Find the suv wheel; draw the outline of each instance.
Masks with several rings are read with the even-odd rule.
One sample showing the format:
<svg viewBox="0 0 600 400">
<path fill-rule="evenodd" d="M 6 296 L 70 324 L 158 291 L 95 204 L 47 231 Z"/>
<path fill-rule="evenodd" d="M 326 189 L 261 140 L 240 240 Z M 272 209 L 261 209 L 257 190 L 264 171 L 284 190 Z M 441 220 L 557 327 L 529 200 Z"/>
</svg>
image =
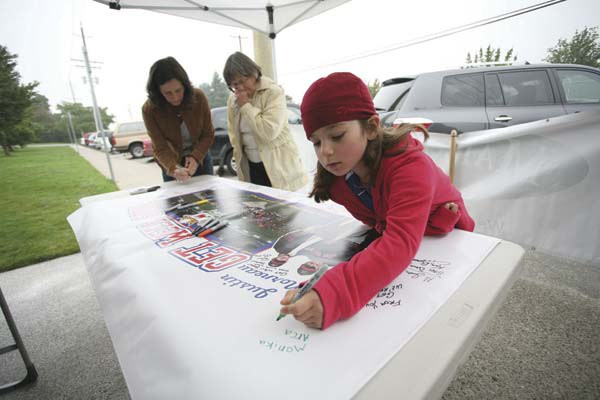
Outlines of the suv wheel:
<svg viewBox="0 0 600 400">
<path fill-rule="evenodd" d="M 139 158 L 143 157 L 144 152 L 143 145 L 139 143 L 135 143 L 130 146 L 129 151 L 133 157 L 134 158 Z"/>
<path fill-rule="evenodd" d="M 233 151 L 231 148 L 227 153 L 225 157 L 225 164 L 230 174 L 234 176 L 237 176 L 237 166 L 234 158 L 233 157 Z"/>
</svg>

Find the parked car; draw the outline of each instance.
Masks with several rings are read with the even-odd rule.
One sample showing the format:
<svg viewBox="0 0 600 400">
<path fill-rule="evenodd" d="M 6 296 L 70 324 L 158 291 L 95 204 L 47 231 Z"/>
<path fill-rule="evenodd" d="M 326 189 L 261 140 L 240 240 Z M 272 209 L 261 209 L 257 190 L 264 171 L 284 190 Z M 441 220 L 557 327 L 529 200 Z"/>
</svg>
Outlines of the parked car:
<svg viewBox="0 0 600 400">
<path fill-rule="evenodd" d="M 236 175 L 236 169 L 235 160 L 233 157 L 233 149 L 231 145 L 227 131 L 227 107 L 219 107 L 211 109 L 212 123 L 214 128 L 215 134 L 214 142 L 210 149 L 210 152 L 215 166 L 219 165 L 218 174 L 222 175 L 226 169 L 231 175 Z M 312 171 L 316 166 L 316 156 L 311 143 L 306 138 L 300 115 L 300 109 L 293 105 L 288 105 L 288 121 L 292 135 L 299 146 L 300 154 L 306 169 Z"/>
<path fill-rule="evenodd" d="M 143 142 L 143 157 L 153 157 L 153 149 L 151 139 L 145 139 Z"/>
<path fill-rule="evenodd" d="M 143 121 L 132 121 L 130 122 L 118 123 L 114 130 L 114 136 L 115 142 L 113 146 L 116 151 L 123 152 L 129 152 L 133 158 L 144 157 L 144 149 L 143 144 L 144 140 L 150 139 Z"/>
<path fill-rule="evenodd" d="M 90 136 L 96 132 L 86 132 L 82 134 L 81 140 L 81 144 L 83 145 L 90 146 Z"/>
<path fill-rule="evenodd" d="M 600 110 L 600 69 L 580 65 L 560 64 L 540 64 L 536 65 L 506 66 L 473 68 L 426 73 L 411 77 L 394 78 L 384 81 L 381 88 L 374 99 L 375 107 L 380 113 L 383 124 L 390 125 L 396 118 L 423 117 L 435 121 L 429 129 L 433 132 L 448 133 L 453 129 L 462 132 L 498 128 L 593 109 Z"/>
<path fill-rule="evenodd" d="M 105 131 L 103 136 L 101 133 L 96 133 L 93 147 L 100 150 L 104 151 L 105 148 L 108 148 L 108 151 L 111 152 L 113 147 L 114 138 L 113 137 L 113 133 L 109 131 Z"/>
<path fill-rule="evenodd" d="M 89 135 L 88 134 L 87 142 L 89 147 L 95 148 L 95 141 L 97 134 L 97 132 L 94 132 Z"/>
</svg>

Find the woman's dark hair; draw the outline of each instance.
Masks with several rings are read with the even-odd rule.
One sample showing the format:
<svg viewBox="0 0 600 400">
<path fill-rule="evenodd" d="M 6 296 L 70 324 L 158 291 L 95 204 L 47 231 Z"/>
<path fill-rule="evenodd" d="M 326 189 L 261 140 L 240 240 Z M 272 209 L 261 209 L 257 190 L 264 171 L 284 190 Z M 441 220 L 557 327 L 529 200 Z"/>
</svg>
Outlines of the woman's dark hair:
<svg viewBox="0 0 600 400">
<path fill-rule="evenodd" d="M 407 133 L 416 130 L 422 131 L 426 141 L 428 137 L 427 129 L 423 125 L 403 124 L 394 128 L 383 128 L 378 126 L 373 118 L 366 120 L 359 120 L 363 134 L 373 130 L 377 131 L 377 136 L 372 140 L 368 141 L 362 160 L 369 171 L 369 180 L 371 185 L 374 185 L 382 157 L 391 157 L 400 154 L 404 152 L 408 144 L 406 140 Z M 313 197 L 317 203 L 330 199 L 330 190 L 336 176 L 329 172 L 318 162 L 312 191 L 310 192 L 309 197 Z M 396 151 L 388 151 L 401 142 L 405 142 L 404 146 Z"/>
<path fill-rule="evenodd" d="M 160 91 L 160 86 L 173 79 L 177 80 L 184 86 L 184 96 L 181 104 L 187 104 L 191 102 L 193 97 L 193 88 L 186 72 L 174 57 L 167 57 L 157 61 L 151 66 L 146 88 L 149 100 L 155 105 L 160 108 L 167 107 L 168 103 Z"/>
<path fill-rule="evenodd" d="M 228 87 L 230 87 L 231 83 L 237 76 L 248 77 L 254 77 L 259 82 L 262 75 L 262 71 L 259 65 L 254 62 L 254 61 L 244 54 L 240 52 L 236 52 L 231 55 L 227 59 L 224 67 L 223 74 L 224 79 Z"/>
</svg>

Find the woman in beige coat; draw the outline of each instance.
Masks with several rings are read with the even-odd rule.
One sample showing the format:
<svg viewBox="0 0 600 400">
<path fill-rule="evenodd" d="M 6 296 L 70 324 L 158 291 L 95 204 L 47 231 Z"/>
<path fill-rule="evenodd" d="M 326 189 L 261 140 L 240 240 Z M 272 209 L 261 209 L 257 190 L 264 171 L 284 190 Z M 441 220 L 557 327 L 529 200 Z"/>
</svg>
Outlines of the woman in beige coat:
<svg viewBox="0 0 600 400">
<path fill-rule="evenodd" d="M 233 93 L 228 100 L 228 132 L 237 166 L 237 172 L 239 180 L 291 191 L 298 190 L 308 183 L 308 177 L 303 167 L 298 147 L 291 134 L 288 123 L 286 100 L 283 89 L 272 80 L 262 75 L 261 68 L 247 56 L 240 52 L 236 52 L 227 59 L 223 73 L 224 78 L 228 86 Z"/>
</svg>

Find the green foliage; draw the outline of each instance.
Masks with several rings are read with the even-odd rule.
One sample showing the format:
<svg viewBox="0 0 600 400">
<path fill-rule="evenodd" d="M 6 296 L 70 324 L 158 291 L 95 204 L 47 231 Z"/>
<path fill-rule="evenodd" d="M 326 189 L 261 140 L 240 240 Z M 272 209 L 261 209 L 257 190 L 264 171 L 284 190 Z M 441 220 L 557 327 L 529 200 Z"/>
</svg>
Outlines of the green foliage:
<svg viewBox="0 0 600 400">
<path fill-rule="evenodd" d="M 3 189 L 3 193 L 0 197 L 0 241 L 2 248 L 0 255 L 0 272 L 78 252 L 79 247 L 65 218 L 79 208 L 79 198 L 117 190 L 116 185 L 111 181 L 103 176 L 84 159 L 68 146 L 49 147 L 30 147 L 24 149 L 16 150 L 11 157 L 0 157 L 0 185 Z"/>
<path fill-rule="evenodd" d="M 501 66 L 512 65 L 513 62 L 517 60 L 517 55 L 513 56 L 514 51 L 513 48 L 509 49 L 503 57 L 502 56 L 501 48 L 494 49 L 490 44 L 484 51 L 480 46 L 473 59 L 470 52 L 468 52 L 465 62 L 467 64 L 478 64 L 476 65 L 467 65 L 466 68 L 471 68 L 481 66 Z"/>
<path fill-rule="evenodd" d="M 22 126 L 21 129 L 15 129 L 22 121 L 25 116 L 27 109 L 31 106 L 35 88 L 38 82 L 22 85 L 20 81 L 20 76 L 16 70 L 16 61 L 17 56 L 10 53 L 6 47 L 0 45 L 0 144 L 2 145 L 5 155 L 9 155 L 15 145 L 25 145 L 31 138 L 31 127 Z"/>
<path fill-rule="evenodd" d="M 22 147 L 31 142 L 70 142 L 67 112 L 71 114 L 75 131 L 78 137 L 84 132 L 96 131 L 92 107 L 85 107 L 79 103 L 64 103 L 58 106 L 58 114 L 52 114 L 46 97 L 35 92 L 37 82 L 24 85 L 20 83 L 20 76 L 15 69 L 17 64 L 16 60 L 17 56 L 9 53 L 7 49 L 0 45 L 0 142 L 7 156 L 13 150 L 13 146 L 17 145 Z M 114 121 L 114 117 L 108 114 L 106 108 L 100 108 L 101 118 L 105 128 Z"/>
<path fill-rule="evenodd" d="M 225 82 L 221 78 L 217 72 L 214 72 L 211 84 L 206 83 L 202 83 L 199 87 L 205 94 L 208 98 L 209 106 L 212 108 L 224 106 L 227 104 L 227 100 L 230 94 L 230 92 Z"/>
<path fill-rule="evenodd" d="M 55 119 L 53 133 L 53 137 L 50 138 L 46 137 L 44 141 L 50 141 L 69 142 L 68 125 L 68 114 L 70 112 L 74 130 L 79 138 L 83 132 L 96 132 L 96 127 L 93 112 L 93 107 L 90 106 L 86 107 L 79 103 L 74 103 L 64 102 L 56 106 L 59 113 L 55 114 Z M 105 130 L 114 120 L 114 116 L 108 113 L 106 108 L 99 107 L 102 123 Z"/>
<path fill-rule="evenodd" d="M 556 46 L 548 49 L 548 55 L 544 60 L 551 63 L 556 63 L 579 64 L 600 68 L 600 42 L 599 38 L 598 27 L 590 28 L 586 27 L 580 32 L 576 30 L 570 41 L 564 39 L 560 39 Z"/>
<path fill-rule="evenodd" d="M 373 99 L 379 90 L 381 87 L 381 83 L 377 78 L 371 83 L 370 81 L 367 86 L 372 97 Z"/>
</svg>

